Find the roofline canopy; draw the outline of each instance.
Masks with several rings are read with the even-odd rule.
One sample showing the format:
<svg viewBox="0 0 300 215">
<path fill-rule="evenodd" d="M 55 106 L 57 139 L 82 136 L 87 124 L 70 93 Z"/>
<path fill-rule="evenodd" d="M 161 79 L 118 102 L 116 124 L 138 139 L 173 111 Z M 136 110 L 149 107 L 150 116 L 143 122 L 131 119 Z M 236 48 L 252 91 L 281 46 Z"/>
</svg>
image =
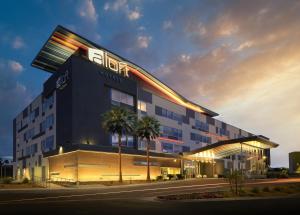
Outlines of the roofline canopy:
<svg viewBox="0 0 300 215">
<path fill-rule="evenodd" d="M 65 63 L 70 56 L 79 50 L 88 51 L 90 48 L 103 50 L 109 54 L 113 58 L 120 61 L 125 62 L 128 64 L 131 73 L 138 77 L 163 93 L 174 100 L 179 104 L 195 111 L 203 113 L 213 117 L 218 115 L 218 114 L 206 108 L 192 102 L 187 99 L 156 78 L 151 74 L 144 69 L 140 67 L 126 59 L 106 49 L 63 27 L 58 25 L 52 33 L 37 55 L 33 60 L 31 65 L 35 67 L 51 73 L 55 73 L 61 65 Z"/>
<path fill-rule="evenodd" d="M 241 150 L 248 150 L 259 149 L 263 150 L 273 148 L 275 148 L 279 146 L 279 144 L 273 142 L 267 139 L 260 136 L 250 136 L 252 137 L 247 137 L 227 140 L 221 141 L 189 152 L 185 152 L 184 151 L 183 156 L 189 156 L 215 158 L 221 158 L 236 154 L 241 152 Z"/>
</svg>

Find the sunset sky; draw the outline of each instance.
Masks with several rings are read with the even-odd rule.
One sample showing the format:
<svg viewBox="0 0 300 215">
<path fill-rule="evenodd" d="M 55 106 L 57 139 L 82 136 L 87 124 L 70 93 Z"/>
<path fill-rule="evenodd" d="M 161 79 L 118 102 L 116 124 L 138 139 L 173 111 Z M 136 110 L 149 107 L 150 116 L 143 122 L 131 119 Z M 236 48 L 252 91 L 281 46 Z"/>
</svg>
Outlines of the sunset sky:
<svg viewBox="0 0 300 215">
<path fill-rule="evenodd" d="M 0 14 L 0 156 L 12 154 L 12 119 L 41 92 L 43 83 L 51 74 L 31 67 L 31 62 L 56 26 L 61 25 L 111 50 L 143 67 L 184 96 L 220 114 L 219 119 L 256 134 L 261 134 L 280 144 L 279 148 L 272 150 L 272 166 L 288 166 L 288 153 L 292 151 L 300 151 L 300 141 L 297 136 L 300 132 L 300 1 L 279 0 L 265 1 L 252 0 L 236 1 L 209 0 L 205 1 L 157 0 L 117 0 L 113 1 L 71 0 L 43 1 L 45 0 L 19 1 L 1 1 Z"/>
</svg>

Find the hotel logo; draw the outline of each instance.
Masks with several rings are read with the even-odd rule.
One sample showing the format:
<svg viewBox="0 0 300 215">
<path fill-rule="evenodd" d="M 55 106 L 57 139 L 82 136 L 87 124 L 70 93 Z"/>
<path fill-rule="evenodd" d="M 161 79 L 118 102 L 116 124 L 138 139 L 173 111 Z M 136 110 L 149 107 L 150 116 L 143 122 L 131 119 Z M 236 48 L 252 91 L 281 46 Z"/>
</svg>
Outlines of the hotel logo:
<svg viewBox="0 0 300 215">
<path fill-rule="evenodd" d="M 128 72 L 129 71 L 128 66 L 126 62 L 119 61 L 109 56 L 108 57 L 108 52 L 101 50 L 92 48 L 88 48 L 88 53 L 87 51 L 88 59 L 91 61 L 111 70 L 116 73 L 119 74 L 123 75 L 125 77 L 129 77 Z"/>
</svg>

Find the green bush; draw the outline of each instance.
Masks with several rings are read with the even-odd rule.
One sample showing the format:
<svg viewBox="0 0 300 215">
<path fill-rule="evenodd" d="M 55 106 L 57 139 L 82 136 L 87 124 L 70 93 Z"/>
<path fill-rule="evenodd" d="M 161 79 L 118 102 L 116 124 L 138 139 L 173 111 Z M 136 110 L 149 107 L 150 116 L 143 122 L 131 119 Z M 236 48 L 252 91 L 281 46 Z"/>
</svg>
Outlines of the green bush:
<svg viewBox="0 0 300 215">
<path fill-rule="evenodd" d="M 259 193 L 260 191 L 261 190 L 257 187 L 253 187 L 251 191 L 253 193 Z"/>
<path fill-rule="evenodd" d="M 288 178 L 288 171 L 284 169 L 284 170 L 281 171 L 279 175 L 279 178 Z"/>
<path fill-rule="evenodd" d="M 29 179 L 28 178 L 24 178 L 22 182 L 24 184 L 25 184 L 29 183 Z"/>
<path fill-rule="evenodd" d="M 2 181 L 3 184 L 9 184 L 14 180 L 10 177 L 5 177 L 7 178 L 3 178 Z"/>
<path fill-rule="evenodd" d="M 156 177 L 156 180 L 159 181 L 163 180 L 163 176 L 160 175 Z"/>
<path fill-rule="evenodd" d="M 270 192 L 270 188 L 268 187 L 264 187 L 263 190 L 265 192 Z"/>
</svg>

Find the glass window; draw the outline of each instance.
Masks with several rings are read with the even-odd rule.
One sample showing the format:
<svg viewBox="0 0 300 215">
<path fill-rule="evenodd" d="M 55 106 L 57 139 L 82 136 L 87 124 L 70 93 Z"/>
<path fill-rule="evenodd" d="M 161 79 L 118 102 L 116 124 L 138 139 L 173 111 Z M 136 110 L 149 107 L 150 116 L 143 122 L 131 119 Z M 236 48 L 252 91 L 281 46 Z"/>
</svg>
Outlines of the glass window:
<svg viewBox="0 0 300 215">
<path fill-rule="evenodd" d="M 130 95 L 114 89 L 111 89 L 111 100 L 112 100 L 114 105 L 120 105 L 120 103 L 125 104 L 130 106 L 134 106 L 134 101 L 133 96 Z"/>
<path fill-rule="evenodd" d="M 173 153 L 173 144 L 169 143 L 162 142 L 161 144 L 162 148 L 162 151 L 166 153 Z"/>
<path fill-rule="evenodd" d="M 140 101 L 139 99 L 138 104 L 138 109 L 144 112 L 148 111 L 146 109 L 146 102 Z"/>
<path fill-rule="evenodd" d="M 133 136 L 128 136 L 127 139 L 127 145 L 126 142 L 126 137 L 124 134 L 121 139 L 122 143 L 122 146 L 129 147 L 133 147 L 134 143 L 134 139 Z M 116 134 L 112 135 L 111 136 L 111 140 L 112 146 L 118 146 L 118 135 Z"/>
<path fill-rule="evenodd" d="M 54 136 L 52 136 L 54 135 L 50 136 L 43 140 L 42 140 L 41 144 L 43 153 L 44 152 L 47 152 L 53 150 L 54 148 Z"/>
</svg>

